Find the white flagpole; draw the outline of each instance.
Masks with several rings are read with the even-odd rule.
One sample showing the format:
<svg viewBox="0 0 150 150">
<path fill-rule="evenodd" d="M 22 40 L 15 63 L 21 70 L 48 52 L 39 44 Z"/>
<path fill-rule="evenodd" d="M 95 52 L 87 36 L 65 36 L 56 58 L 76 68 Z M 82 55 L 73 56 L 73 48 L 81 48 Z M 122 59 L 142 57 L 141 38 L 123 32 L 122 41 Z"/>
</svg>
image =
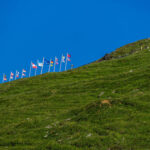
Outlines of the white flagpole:
<svg viewBox="0 0 150 150">
<path fill-rule="evenodd" d="M 37 69 L 35 69 L 35 77 L 36 75 Z"/>
<path fill-rule="evenodd" d="M 39 65 L 39 60 L 37 60 L 37 68 Z M 35 71 L 35 75 L 36 77 L 36 73 Z M 36 68 L 35 70 L 37 71 Z"/>
<path fill-rule="evenodd" d="M 21 78 L 24 76 L 22 75 L 23 73 L 23 68 L 22 71 Z"/>
<path fill-rule="evenodd" d="M 71 71 L 73 68 L 73 63 L 71 66 Z"/>
<path fill-rule="evenodd" d="M 41 68 L 41 75 L 43 71 L 44 61 L 44 56 L 43 58 L 43 66 Z"/>
<path fill-rule="evenodd" d="M 48 72 L 50 72 L 51 64 L 51 58 L 50 60 L 49 68 Z"/>
<path fill-rule="evenodd" d="M 10 74 L 9 83 L 11 79 L 11 72 Z"/>
<path fill-rule="evenodd" d="M 2 83 L 4 83 L 4 72 L 3 74 L 3 78 Z"/>
<path fill-rule="evenodd" d="M 60 64 L 60 68 L 59 72 L 61 72 L 61 68 L 62 62 L 63 53 L 62 55 Z"/>
<path fill-rule="evenodd" d="M 36 73 L 37 69 L 35 69 L 35 75 L 36 77 Z"/>
<path fill-rule="evenodd" d="M 32 60 L 30 66 L 29 76 L 29 78 L 31 74 L 31 70 L 32 68 L 31 69 L 32 65 Z"/>
<path fill-rule="evenodd" d="M 67 68 L 67 64 L 68 58 L 68 52 L 66 58 L 65 70 L 66 72 Z"/>
<path fill-rule="evenodd" d="M 17 69 L 15 75 L 15 79 L 16 81 L 16 77 Z"/>
<path fill-rule="evenodd" d="M 55 66 L 56 62 L 56 58 L 55 56 L 54 68 L 54 73 L 55 71 Z"/>
</svg>

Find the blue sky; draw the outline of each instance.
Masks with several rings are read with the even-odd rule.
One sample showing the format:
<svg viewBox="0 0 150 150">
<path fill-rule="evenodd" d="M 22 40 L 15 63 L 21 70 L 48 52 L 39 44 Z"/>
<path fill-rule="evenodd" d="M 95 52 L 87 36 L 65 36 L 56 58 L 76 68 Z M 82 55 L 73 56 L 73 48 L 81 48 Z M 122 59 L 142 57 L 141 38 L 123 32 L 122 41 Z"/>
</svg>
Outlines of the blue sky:
<svg viewBox="0 0 150 150">
<path fill-rule="evenodd" d="M 146 0 L 128 0 L 124 1 L 118 0 L 12 0 L 5 0 L 0 2 L 0 67 L 0 78 L 4 72 L 8 76 L 11 71 L 15 72 L 16 68 L 19 72 L 24 67 L 28 72 L 31 60 L 35 63 L 37 59 L 42 60 L 43 56 L 47 58 L 53 58 L 56 56 L 60 59 L 62 53 L 65 54 L 68 52 L 72 55 L 71 62 L 76 67 L 89 63 L 100 58 L 105 54 L 115 50 L 115 49 L 124 45 L 141 39 L 148 38 L 150 33 L 150 21 L 149 17 L 150 13 L 150 1 Z M 48 68 L 44 68 L 45 73 Z"/>
</svg>

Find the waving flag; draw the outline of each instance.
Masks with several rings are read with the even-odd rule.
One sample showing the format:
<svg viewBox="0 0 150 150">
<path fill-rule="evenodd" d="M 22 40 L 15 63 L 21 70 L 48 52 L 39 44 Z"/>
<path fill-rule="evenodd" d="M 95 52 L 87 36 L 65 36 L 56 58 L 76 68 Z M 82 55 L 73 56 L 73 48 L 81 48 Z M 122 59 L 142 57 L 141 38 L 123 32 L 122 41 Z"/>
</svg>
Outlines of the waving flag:
<svg viewBox="0 0 150 150">
<path fill-rule="evenodd" d="M 11 72 L 11 76 L 13 77 L 14 75 L 15 74 Z"/>
<path fill-rule="evenodd" d="M 67 61 L 71 61 L 70 57 L 71 59 L 71 55 L 69 54 L 67 54 Z"/>
<path fill-rule="evenodd" d="M 43 56 L 43 62 L 38 62 L 40 61 L 37 62 L 39 67 L 41 67 L 41 75 L 43 73 L 44 61 L 45 60 Z"/>
<path fill-rule="evenodd" d="M 69 54 L 66 55 L 68 56 L 66 57 L 71 58 L 71 55 Z"/>
<path fill-rule="evenodd" d="M 38 61 L 38 65 L 39 67 L 43 67 L 43 63 Z"/>
<path fill-rule="evenodd" d="M 23 69 L 22 72 L 25 73 L 26 73 L 26 70 Z"/>
<path fill-rule="evenodd" d="M 17 70 L 16 72 L 16 76 L 18 79 L 19 75 L 19 72 Z"/>
<path fill-rule="evenodd" d="M 59 72 L 61 72 L 62 64 L 63 63 L 65 63 L 65 57 L 62 53 L 60 64 Z"/>
<path fill-rule="evenodd" d="M 59 63 L 58 62 L 58 58 L 56 56 L 55 60 L 55 64 L 58 65 Z"/>
<path fill-rule="evenodd" d="M 62 56 L 62 62 L 65 63 L 65 56 Z"/>
<path fill-rule="evenodd" d="M 7 78 L 5 74 L 3 80 L 6 81 L 7 81 Z"/>
<path fill-rule="evenodd" d="M 67 58 L 67 61 L 71 61 L 71 59 L 69 58 Z"/>
<path fill-rule="evenodd" d="M 52 68 L 52 65 L 53 67 L 54 62 L 52 59 L 50 63 Z"/>
<path fill-rule="evenodd" d="M 65 71 L 67 70 L 67 62 L 72 60 L 70 59 L 71 57 L 71 55 L 67 53 L 67 57 L 66 55 L 67 58 L 66 58 Z"/>
<path fill-rule="evenodd" d="M 50 63 L 50 61 L 46 59 L 44 59 L 44 61 L 48 66 Z"/>
<path fill-rule="evenodd" d="M 13 79 L 14 73 L 11 72 L 10 75 L 10 79 Z"/>
<path fill-rule="evenodd" d="M 32 68 L 37 69 L 37 64 L 36 66 L 33 62 L 32 64 Z"/>
<path fill-rule="evenodd" d="M 22 76 L 26 76 L 26 74 L 22 73 Z"/>
<path fill-rule="evenodd" d="M 27 75 L 25 74 L 26 72 L 26 70 L 24 69 L 23 68 L 21 78 L 22 78 Z"/>
</svg>

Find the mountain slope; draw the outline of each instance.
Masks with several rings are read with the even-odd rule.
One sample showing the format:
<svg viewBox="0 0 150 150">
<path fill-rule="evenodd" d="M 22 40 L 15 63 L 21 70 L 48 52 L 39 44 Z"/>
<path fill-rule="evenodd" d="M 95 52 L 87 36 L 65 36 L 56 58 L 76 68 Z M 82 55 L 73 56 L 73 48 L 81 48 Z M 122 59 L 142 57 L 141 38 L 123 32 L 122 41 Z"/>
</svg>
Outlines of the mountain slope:
<svg viewBox="0 0 150 150">
<path fill-rule="evenodd" d="M 26 149 L 31 150 L 35 149 L 38 150 L 83 150 L 108 150 L 136 149 L 134 150 L 142 149 L 146 150 L 150 148 L 150 129 L 149 127 L 150 121 L 150 53 L 149 48 L 150 44 L 150 40 L 146 39 L 128 45 L 118 49 L 109 55 L 109 61 L 97 61 L 91 64 L 70 71 L 59 73 L 52 73 L 26 79 L 23 79 L 0 85 L 0 149 L 22 150 Z M 110 105 L 102 105 L 102 101 L 106 99 L 109 101 Z"/>
</svg>

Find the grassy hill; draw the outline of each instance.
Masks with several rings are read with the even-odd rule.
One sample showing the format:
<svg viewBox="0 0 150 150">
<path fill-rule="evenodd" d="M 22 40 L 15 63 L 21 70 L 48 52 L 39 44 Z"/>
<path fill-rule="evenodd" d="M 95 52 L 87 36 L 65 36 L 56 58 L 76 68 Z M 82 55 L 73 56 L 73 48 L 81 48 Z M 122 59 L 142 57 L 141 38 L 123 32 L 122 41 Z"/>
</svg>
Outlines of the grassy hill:
<svg viewBox="0 0 150 150">
<path fill-rule="evenodd" d="M 146 39 L 125 46 L 120 48 L 108 55 L 107 59 L 102 58 L 102 59 L 95 62 L 73 70 L 65 72 L 44 74 L 39 76 L 15 81 L 3 84 L 0 85 L 0 149 L 19 150 L 146 150 L 150 149 L 150 47 L 150 39 Z M 100 103 L 104 100 L 108 100 L 110 105 Z"/>
</svg>

